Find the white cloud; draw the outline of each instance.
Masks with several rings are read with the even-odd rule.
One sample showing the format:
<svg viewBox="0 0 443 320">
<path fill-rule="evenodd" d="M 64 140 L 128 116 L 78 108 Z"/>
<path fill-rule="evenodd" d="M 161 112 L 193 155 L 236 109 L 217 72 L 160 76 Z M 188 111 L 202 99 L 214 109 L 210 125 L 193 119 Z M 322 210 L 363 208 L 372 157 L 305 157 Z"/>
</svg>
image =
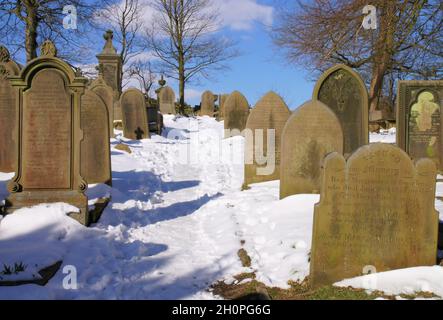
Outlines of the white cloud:
<svg viewBox="0 0 443 320">
<path fill-rule="evenodd" d="M 193 101 L 200 99 L 203 92 L 195 89 L 189 88 L 190 89 L 185 89 L 185 95 L 187 100 L 195 100 Z"/>
<path fill-rule="evenodd" d="M 257 3 L 257 0 L 223 0 L 217 5 L 220 10 L 220 14 L 224 26 L 228 27 L 234 30 L 250 30 L 253 28 L 254 22 L 258 21 L 266 25 L 272 25 L 273 21 L 274 7 Z"/>
</svg>

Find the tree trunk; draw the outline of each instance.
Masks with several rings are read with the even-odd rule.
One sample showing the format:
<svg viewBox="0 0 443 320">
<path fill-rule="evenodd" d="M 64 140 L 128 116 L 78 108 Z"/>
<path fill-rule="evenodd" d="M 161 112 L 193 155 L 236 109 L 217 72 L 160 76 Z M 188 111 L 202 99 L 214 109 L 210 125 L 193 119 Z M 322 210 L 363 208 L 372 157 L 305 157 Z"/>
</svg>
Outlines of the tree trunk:
<svg viewBox="0 0 443 320">
<path fill-rule="evenodd" d="M 180 114 L 184 115 L 185 113 L 185 74 L 184 61 L 184 57 L 180 56 L 179 59 L 179 87 L 180 105 L 179 110 Z"/>
<path fill-rule="evenodd" d="M 37 57 L 37 32 L 38 22 L 37 11 L 37 7 L 31 4 L 26 4 L 26 12 L 27 16 L 26 19 L 25 42 L 26 56 L 27 62 Z"/>
</svg>

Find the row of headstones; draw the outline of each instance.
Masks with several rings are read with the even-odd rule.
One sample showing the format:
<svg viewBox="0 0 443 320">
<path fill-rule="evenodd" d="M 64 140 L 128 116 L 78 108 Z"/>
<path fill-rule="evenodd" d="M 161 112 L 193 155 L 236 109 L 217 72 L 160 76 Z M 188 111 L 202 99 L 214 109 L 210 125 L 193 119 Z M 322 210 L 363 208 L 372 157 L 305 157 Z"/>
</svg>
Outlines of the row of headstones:
<svg viewBox="0 0 443 320">
<path fill-rule="evenodd" d="M 106 183 L 110 185 L 112 181 L 111 172 L 110 139 L 113 135 L 114 93 L 104 80 L 101 73 L 98 78 L 91 83 L 64 61 L 56 57 L 56 49 L 52 42 L 46 40 L 40 49 L 41 53 L 39 57 L 30 61 L 22 68 L 12 60 L 7 49 L 0 46 L 0 117 L 2 124 L 0 128 L 0 172 L 16 172 L 8 187 L 10 194 L 6 201 L 6 213 L 12 212 L 17 209 L 43 203 L 65 202 L 79 208 L 79 212 L 73 212 L 71 216 L 85 225 L 89 224 L 88 203 L 85 193 L 88 184 Z"/>
<path fill-rule="evenodd" d="M 443 90 L 443 81 L 405 81 L 399 83 L 398 130 L 400 147 L 386 144 L 369 144 L 368 129 L 368 97 L 366 88 L 360 76 L 348 67 L 339 65 L 326 72 L 317 83 L 312 100 L 291 112 L 281 97 L 272 92 L 264 96 L 250 113 L 247 101 L 238 91 L 227 98 L 224 109 L 225 132 L 242 132 L 246 137 L 245 156 L 245 188 L 249 184 L 280 179 L 280 199 L 297 194 L 321 194 L 321 201 L 315 206 L 311 259 L 311 272 L 310 279 L 313 286 L 327 285 L 346 278 L 358 276 L 367 271 L 384 271 L 402 268 L 436 264 L 439 217 L 434 205 L 437 169 L 441 170 L 440 151 L 442 138 L 440 108 L 442 104 Z M 274 164 L 269 171 L 269 162 Z"/>
</svg>

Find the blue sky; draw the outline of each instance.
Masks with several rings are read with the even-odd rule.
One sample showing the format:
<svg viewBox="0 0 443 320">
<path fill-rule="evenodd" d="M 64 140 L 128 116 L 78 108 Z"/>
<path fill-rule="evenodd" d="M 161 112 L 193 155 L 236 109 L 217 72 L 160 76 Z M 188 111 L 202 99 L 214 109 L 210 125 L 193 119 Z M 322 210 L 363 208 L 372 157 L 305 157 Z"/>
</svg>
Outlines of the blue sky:
<svg viewBox="0 0 443 320">
<path fill-rule="evenodd" d="M 275 1 L 235 0 L 228 5 L 230 12 L 239 12 L 237 20 L 231 16 L 231 21 L 227 22 L 222 33 L 238 42 L 238 47 L 242 53 L 242 55 L 228 63 L 230 70 L 217 73 L 211 81 L 203 80 L 196 84 L 191 84 L 187 87 L 192 90 L 187 101 L 193 105 L 199 103 L 198 93 L 202 92 L 208 89 L 215 93 L 229 93 L 237 89 L 244 94 L 252 106 L 267 92 L 273 90 L 282 96 L 292 110 L 311 98 L 314 85 L 308 78 L 309 74 L 299 66 L 289 64 L 281 52 L 274 46 L 264 23 L 271 24 L 275 17 Z M 242 9 L 247 10 L 250 15 L 242 13 Z M 239 8 L 242 4 L 247 6 Z M 176 89 L 176 85 L 171 85 Z"/>
</svg>

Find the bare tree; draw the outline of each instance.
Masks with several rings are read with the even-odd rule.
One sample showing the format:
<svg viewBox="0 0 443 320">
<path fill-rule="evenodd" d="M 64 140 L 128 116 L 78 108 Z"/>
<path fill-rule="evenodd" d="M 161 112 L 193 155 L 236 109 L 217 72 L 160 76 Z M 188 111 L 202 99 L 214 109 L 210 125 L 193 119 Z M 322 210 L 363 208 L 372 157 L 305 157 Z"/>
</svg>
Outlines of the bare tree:
<svg viewBox="0 0 443 320">
<path fill-rule="evenodd" d="M 64 53 L 67 54 L 75 48 L 84 50 L 80 40 L 85 38 L 78 35 L 80 34 L 84 35 L 82 27 L 90 22 L 93 12 L 99 5 L 101 1 L 94 1 L 70 0 L 69 2 L 61 0 L 2 0 L 0 3 L 0 35 L 3 40 L 8 46 L 13 47 L 14 52 L 25 50 L 27 62 L 36 57 L 39 43 L 46 39 L 50 39 L 57 43 Z M 67 16 L 71 11 L 75 11 L 77 25 L 76 29 L 65 29 L 63 23 Z M 70 8 L 65 6 L 70 4 Z"/>
<path fill-rule="evenodd" d="M 311 1 L 298 1 L 296 5 L 285 5 L 272 34 L 277 45 L 285 50 L 290 61 L 300 64 L 310 66 L 315 70 L 322 71 L 333 64 L 342 63 L 359 70 L 369 86 L 370 110 L 376 110 L 384 89 L 387 94 L 394 94 L 392 77 L 399 79 L 410 77 L 417 77 L 429 79 L 441 77 L 443 70 L 443 13 L 440 0 L 418 0 L 414 1 L 402 0 L 374 0 L 370 2 L 378 10 L 378 26 L 376 30 L 366 30 L 362 27 L 363 9 L 369 2 L 363 0 L 315 0 Z"/>
<path fill-rule="evenodd" d="M 156 12 L 152 24 L 145 29 L 146 41 L 146 46 L 160 61 L 161 69 L 166 76 L 179 81 L 180 113 L 184 113 L 185 101 L 185 85 L 192 79 L 199 76 L 208 77 L 211 71 L 226 68 L 225 62 L 238 55 L 233 42 L 217 34 L 219 19 L 219 15 L 211 0 L 152 0 L 152 7 Z"/>
<path fill-rule="evenodd" d="M 106 29 L 112 28 L 114 36 L 117 41 L 122 62 L 121 79 L 126 79 L 125 74 L 129 76 L 131 60 L 141 53 L 142 49 L 140 45 L 140 33 L 142 26 L 142 15 L 144 6 L 142 4 L 139 0 L 104 0 L 104 7 L 97 12 L 98 20 L 100 24 L 105 24 Z"/>
<path fill-rule="evenodd" d="M 156 80 L 157 80 L 157 74 L 153 71 L 152 62 L 148 61 L 139 60 L 132 63 L 129 68 L 129 77 L 133 78 L 137 80 L 144 93 L 147 98 L 151 97 L 152 90 Z"/>
</svg>

